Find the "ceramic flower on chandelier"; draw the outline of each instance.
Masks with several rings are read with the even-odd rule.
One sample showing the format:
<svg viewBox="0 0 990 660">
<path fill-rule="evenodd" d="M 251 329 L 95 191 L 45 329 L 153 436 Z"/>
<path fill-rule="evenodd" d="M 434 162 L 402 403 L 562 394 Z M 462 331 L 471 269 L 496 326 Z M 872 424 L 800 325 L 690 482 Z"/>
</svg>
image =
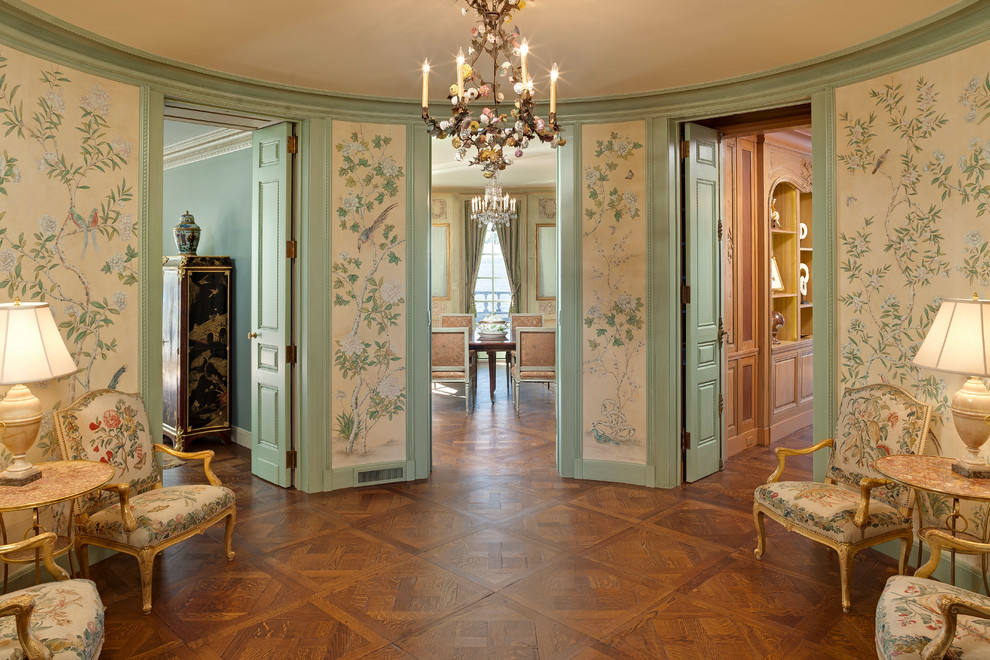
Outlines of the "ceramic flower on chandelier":
<svg viewBox="0 0 990 660">
<path fill-rule="evenodd" d="M 464 159 L 473 148 L 469 164 L 481 166 L 485 177 L 490 178 L 511 163 L 510 156 L 521 158 L 530 141 L 537 139 L 555 148 L 566 143 L 556 119 L 556 99 L 557 67 L 553 66 L 550 75 L 549 115 L 545 120 L 534 113 L 534 82 L 527 67 L 528 43 L 520 38 L 518 26 L 508 31 L 507 24 L 512 20 L 512 12 L 521 10 L 527 3 L 523 0 L 465 0 L 478 15 L 480 23 L 472 29 L 472 40 L 466 58 L 461 48 L 458 53 L 455 72 L 455 82 L 450 86 L 448 97 L 452 106 L 452 118 L 438 121 L 429 114 L 429 63 L 423 65 L 422 115 L 430 135 L 441 140 L 450 137 L 457 161 Z M 490 78 L 479 62 L 483 53 L 491 57 Z M 470 104 L 479 101 L 485 105 L 476 118 L 472 113 Z M 511 105 L 506 107 L 507 92 L 515 96 Z"/>
</svg>

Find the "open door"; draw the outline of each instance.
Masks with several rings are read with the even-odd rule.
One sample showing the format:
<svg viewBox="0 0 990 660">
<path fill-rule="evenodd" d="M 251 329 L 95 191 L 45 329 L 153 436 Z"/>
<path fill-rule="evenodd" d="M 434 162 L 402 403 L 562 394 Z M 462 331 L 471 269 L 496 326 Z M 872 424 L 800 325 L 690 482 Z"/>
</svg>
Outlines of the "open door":
<svg viewBox="0 0 990 660">
<path fill-rule="evenodd" d="M 291 448 L 291 365 L 295 360 L 295 347 L 291 345 L 291 275 L 287 250 L 291 227 L 292 157 L 290 151 L 291 124 L 283 123 L 257 130 L 253 133 L 252 200 L 252 250 L 254 257 L 252 276 L 252 353 L 251 357 L 252 415 L 252 474 L 285 488 L 293 483 L 287 454 Z"/>
<path fill-rule="evenodd" d="M 684 175 L 684 296 L 684 401 L 684 481 L 692 482 L 720 470 L 722 466 L 722 407 L 721 384 L 722 379 L 721 312 L 722 303 L 721 284 L 720 188 L 719 137 L 717 130 L 693 124 L 685 124 L 682 148 Z"/>
</svg>

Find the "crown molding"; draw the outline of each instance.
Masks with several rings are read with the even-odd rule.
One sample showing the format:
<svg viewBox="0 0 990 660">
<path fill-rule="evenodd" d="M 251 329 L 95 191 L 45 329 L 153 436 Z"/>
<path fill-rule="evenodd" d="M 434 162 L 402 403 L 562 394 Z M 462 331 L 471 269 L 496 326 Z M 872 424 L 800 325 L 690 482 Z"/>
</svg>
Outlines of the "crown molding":
<svg viewBox="0 0 990 660">
<path fill-rule="evenodd" d="M 164 169 L 166 170 L 249 148 L 252 146 L 252 132 L 233 129 L 219 129 L 202 135 L 175 143 L 164 148 Z"/>
</svg>

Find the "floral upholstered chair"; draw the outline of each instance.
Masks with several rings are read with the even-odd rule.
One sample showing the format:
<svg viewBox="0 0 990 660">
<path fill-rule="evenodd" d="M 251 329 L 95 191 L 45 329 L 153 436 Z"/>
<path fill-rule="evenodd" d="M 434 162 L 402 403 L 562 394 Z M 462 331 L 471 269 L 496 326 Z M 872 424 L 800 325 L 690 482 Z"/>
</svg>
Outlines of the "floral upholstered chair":
<svg viewBox="0 0 990 660">
<path fill-rule="evenodd" d="M 516 313 L 509 315 L 510 322 L 509 329 L 511 335 L 511 339 L 516 340 L 516 329 L 522 327 L 543 327 L 544 321 L 542 313 L 535 314 L 527 313 Z M 511 379 L 511 368 L 514 361 L 515 350 L 506 350 L 506 367 L 507 387 Z"/>
<path fill-rule="evenodd" d="M 878 657 L 884 660 L 898 660 L 946 658 L 960 660 L 990 657 L 990 597 L 927 578 L 937 566 L 943 547 L 972 554 L 990 553 L 990 544 L 955 538 L 943 530 L 930 530 L 927 535 L 932 551 L 930 560 L 912 576 L 897 575 L 889 578 L 877 604 L 875 620 L 875 640 Z"/>
<path fill-rule="evenodd" d="M 108 463 L 117 469 L 112 482 L 101 490 L 78 500 L 75 527 L 75 542 L 81 565 L 88 576 L 87 545 L 96 545 L 133 555 L 138 559 L 142 589 L 143 612 L 150 613 L 152 572 L 155 557 L 161 550 L 198 533 L 226 518 L 224 549 L 227 560 L 232 560 L 231 540 L 235 518 L 235 497 L 231 490 L 223 486 L 211 469 L 212 451 L 178 452 L 162 444 L 153 444 L 146 410 L 139 395 L 104 389 L 87 393 L 54 414 L 55 426 L 63 458 L 67 460 L 90 460 Z M 203 460 L 208 485 L 189 485 L 162 487 L 162 453 L 186 460 Z"/>
<path fill-rule="evenodd" d="M 556 345 L 555 340 L 555 328 L 529 327 L 521 327 L 514 330 L 516 338 L 516 357 L 512 368 L 513 388 L 513 394 L 516 413 L 518 414 L 520 402 L 520 383 L 525 382 L 537 382 L 554 383 L 556 379 L 555 354 Z"/>
<path fill-rule="evenodd" d="M 477 362 L 471 356 L 469 345 L 469 327 L 434 328 L 431 332 L 431 378 L 433 383 L 460 383 L 464 385 L 466 411 L 470 412 L 476 399 L 477 383 Z"/>
<path fill-rule="evenodd" d="M 756 557 L 762 557 L 765 547 L 764 515 L 785 527 L 836 550 L 839 557 L 842 608 L 846 612 L 850 609 L 849 583 L 853 557 L 861 549 L 898 538 L 901 545 L 899 573 L 903 575 L 913 537 L 912 514 L 913 490 L 885 479 L 873 467 L 874 460 L 885 455 L 923 453 L 933 408 L 897 387 L 886 383 L 845 390 L 840 404 L 835 436 L 805 449 L 776 448 L 778 467 L 765 484 L 755 489 L 753 510 L 757 534 Z M 808 454 L 827 447 L 831 449 L 823 483 L 811 481 L 779 481 L 786 456 Z"/>
<path fill-rule="evenodd" d="M 0 658 L 38 660 L 52 658 L 56 660 L 86 660 L 98 658 L 105 642 L 104 607 L 94 583 L 88 580 L 72 579 L 53 559 L 56 534 L 48 532 L 16 543 L 0 546 L 0 556 L 28 549 L 39 550 L 43 563 L 56 582 L 44 583 L 0 596 Z"/>
</svg>

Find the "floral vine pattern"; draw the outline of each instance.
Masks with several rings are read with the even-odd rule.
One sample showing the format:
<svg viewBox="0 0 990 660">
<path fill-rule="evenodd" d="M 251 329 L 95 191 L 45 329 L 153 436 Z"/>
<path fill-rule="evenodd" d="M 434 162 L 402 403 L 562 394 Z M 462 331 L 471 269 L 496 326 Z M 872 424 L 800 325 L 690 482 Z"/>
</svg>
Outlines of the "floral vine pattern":
<svg viewBox="0 0 990 660">
<path fill-rule="evenodd" d="M 584 167 L 585 200 L 583 229 L 586 290 L 584 373 L 596 379 L 600 385 L 585 395 L 585 409 L 592 412 L 589 433 L 595 444 L 602 447 L 641 445 L 637 425 L 631 414 L 632 408 L 641 407 L 639 369 L 645 347 L 643 281 L 631 272 L 630 266 L 645 259 L 645 230 L 642 222 L 635 222 L 641 215 L 636 184 L 632 183 L 643 154 L 643 144 L 629 135 L 612 130 L 607 138 L 596 140 L 592 159 L 586 157 Z"/>
<path fill-rule="evenodd" d="M 838 258 L 841 347 L 839 378 L 842 385 L 856 386 L 878 381 L 894 382 L 937 407 L 933 426 L 942 437 L 929 444 L 938 452 L 947 442 L 956 443 L 953 428 L 947 424 L 950 394 L 942 374 L 920 370 L 911 363 L 944 297 L 965 297 L 990 283 L 990 249 L 982 223 L 990 208 L 990 187 L 985 176 L 990 167 L 990 140 L 985 135 L 990 114 L 990 74 L 966 75 L 966 67 L 947 64 L 955 56 L 978 63 L 986 58 L 965 52 L 890 76 L 840 90 L 836 97 L 840 108 L 854 108 L 837 114 L 840 140 L 838 189 L 840 193 Z M 924 519 L 941 524 L 951 505 L 942 497 L 924 494 L 917 498 Z M 986 537 L 988 531 L 986 506 L 967 513 L 978 535 Z"/>
<path fill-rule="evenodd" d="M 380 441 L 372 432 L 380 422 L 401 417 L 406 402 L 405 363 L 401 354 L 404 335 L 399 324 L 405 310 L 405 286 L 401 261 L 405 242 L 402 213 L 397 210 L 404 170 L 396 159 L 391 131 L 373 132 L 385 128 L 359 124 L 346 138 L 335 145 L 337 177 L 341 192 L 337 195 L 335 245 L 344 247 L 332 265 L 332 301 L 335 317 L 334 387 L 335 439 L 346 455 L 368 455 Z M 370 138 L 365 136 L 365 130 L 373 133 Z"/>
<path fill-rule="evenodd" d="M 0 156 L 0 290 L 4 298 L 48 301 L 80 371 L 58 390 L 72 400 L 77 393 L 97 386 L 93 378 L 108 378 L 98 385 L 115 387 L 126 370 L 128 358 L 120 353 L 119 338 L 128 334 L 127 322 L 118 324 L 129 303 L 129 290 L 137 284 L 137 252 L 133 244 L 138 228 L 130 209 L 135 196 L 129 179 L 136 177 L 136 166 L 129 165 L 135 137 L 126 120 L 131 105 L 136 118 L 136 89 L 74 72 L 16 52 L 0 53 L 0 132 L 4 137 Z M 50 415 L 45 415 L 38 445 L 45 455 L 55 453 L 55 444 Z M 133 95 L 124 99 L 123 110 L 115 109 L 115 95 L 126 92 Z M 118 112 L 123 128 L 116 128 L 110 120 Z"/>
</svg>

